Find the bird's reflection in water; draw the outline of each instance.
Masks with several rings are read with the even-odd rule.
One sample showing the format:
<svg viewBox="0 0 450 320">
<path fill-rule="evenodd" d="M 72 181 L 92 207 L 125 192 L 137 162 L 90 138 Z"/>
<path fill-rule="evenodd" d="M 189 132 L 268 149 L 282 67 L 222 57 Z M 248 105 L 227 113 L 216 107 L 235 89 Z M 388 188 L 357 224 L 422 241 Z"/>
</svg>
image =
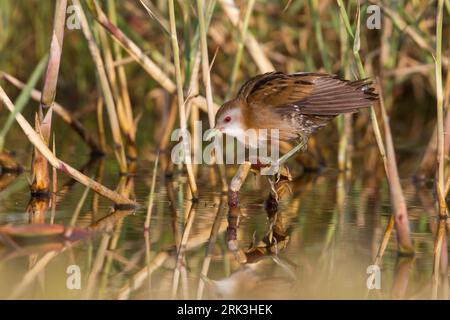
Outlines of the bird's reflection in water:
<svg viewBox="0 0 450 320">
<path fill-rule="evenodd" d="M 312 182 L 311 175 L 306 175 L 301 179 L 292 182 L 291 176 L 282 176 L 271 184 L 272 189 L 265 203 L 264 207 L 267 214 L 267 230 L 261 239 L 257 240 L 255 234 L 249 246 L 245 249 L 241 247 L 238 237 L 239 220 L 242 214 L 240 207 L 230 207 L 228 214 L 228 226 L 226 235 L 228 248 L 239 263 L 239 267 L 230 276 L 217 280 L 206 279 L 212 297 L 223 299 L 232 299 L 246 298 L 259 299 L 275 297 L 274 292 L 276 291 L 276 297 L 279 298 L 292 296 L 293 290 L 297 290 L 296 264 L 281 256 L 280 253 L 286 249 L 289 244 L 290 222 L 294 216 L 279 209 L 279 203 L 282 198 L 291 194 L 292 184 L 296 190 Z"/>
</svg>

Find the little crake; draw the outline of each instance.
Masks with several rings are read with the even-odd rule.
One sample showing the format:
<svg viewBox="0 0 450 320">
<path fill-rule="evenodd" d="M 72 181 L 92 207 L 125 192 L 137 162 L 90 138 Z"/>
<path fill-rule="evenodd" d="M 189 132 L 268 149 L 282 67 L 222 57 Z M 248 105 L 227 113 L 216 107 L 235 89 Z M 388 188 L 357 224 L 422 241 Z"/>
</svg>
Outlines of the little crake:
<svg viewBox="0 0 450 320">
<path fill-rule="evenodd" d="M 310 135 L 327 124 L 337 115 L 356 112 L 362 108 L 371 106 L 372 102 L 378 98 L 372 86 L 372 81 L 366 79 L 354 81 L 343 80 L 334 75 L 322 73 L 304 73 L 285 74 L 281 72 L 270 72 L 253 77 L 242 86 L 235 99 L 228 101 L 221 106 L 216 115 L 215 122 L 215 132 L 235 137 L 242 142 L 251 146 L 245 134 L 249 129 L 256 133 L 258 141 L 272 138 L 270 133 L 277 129 L 277 138 L 281 141 L 293 141 L 298 143 L 290 152 L 279 159 L 273 166 L 273 170 L 277 171 L 280 165 L 287 160 L 290 156 L 304 147 Z M 264 129 L 264 135 L 258 135 Z"/>
<path fill-rule="evenodd" d="M 361 108 L 370 106 L 373 100 L 378 99 L 370 80 L 349 81 L 341 79 L 336 76 L 322 73 L 303 73 L 285 74 L 281 72 L 271 72 L 256 76 L 245 83 L 239 91 L 236 98 L 223 104 L 216 114 L 216 129 L 225 134 L 239 138 L 247 129 L 267 129 L 268 133 L 272 129 L 278 129 L 280 141 L 289 141 L 308 138 L 312 133 L 326 125 L 336 116 L 340 114 L 357 112 Z"/>
</svg>

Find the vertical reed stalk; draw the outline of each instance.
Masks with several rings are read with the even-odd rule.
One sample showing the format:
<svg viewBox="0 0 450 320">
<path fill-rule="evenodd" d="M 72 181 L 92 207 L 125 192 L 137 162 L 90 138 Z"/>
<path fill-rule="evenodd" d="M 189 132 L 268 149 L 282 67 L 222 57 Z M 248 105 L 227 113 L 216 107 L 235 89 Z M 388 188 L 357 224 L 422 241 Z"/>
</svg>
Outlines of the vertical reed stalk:
<svg viewBox="0 0 450 320">
<path fill-rule="evenodd" d="M 103 119 L 103 115 L 104 105 L 102 97 L 99 97 L 97 103 L 96 111 L 97 115 L 97 126 L 98 130 L 99 142 L 101 150 L 106 150 L 106 139 L 104 123 Z"/>
<path fill-rule="evenodd" d="M 353 118 L 351 114 L 346 114 L 342 117 L 338 117 L 338 125 L 340 136 L 339 142 L 338 159 L 338 166 L 339 170 L 343 171 L 347 169 L 351 169 L 351 161 L 352 161 L 350 153 L 351 146 L 350 145 L 351 141 L 352 127 L 352 118 Z M 349 71 L 348 62 L 349 64 L 349 58 L 347 53 L 348 49 L 348 35 L 345 29 L 343 19 L 340 19 L 339 36 L 340 34 L 340 44 L 341 46 L 340 51 L 341 65 L 344 71 L 347 79 Z"/>
<path fill-rule="evenodd" d="M 118 81 L 121 99 L 123 104 L 124 109 L 127 122 L 128 122 L 128 131 L 126 134 L 128 141 L 127 150 L 127 154 L 130 159 L 136 159 L 137 155 L 136 144 L 136 128 L 133 116 L 133 113 L 128 88 L 128 84 L 125 69 L 123 65 L 118 65 L 117 68 Z M 116 10 L 115 1 L 112 0 L 108 0 L 108 14 L 110 19 L 113 24 L 117 25 L 117 14 Z M 122 50 L 119 44 L 114 40 L 113 46 L 115 61 L 120 61 L 122 58 Z"/>
<path fill-rule="evenodd" d="M 240 34 L 239 41 L 237 45 L 236 55 L 234 60 L 230 78 L 230 86 L 227 92 L 226 100 L 229 100 L 232 94 L 235 94 L 235 90 L 237 77 L 243 53 L 244 45 L 246 40 L 248 27 L 251 15 L 252 15 L 253 9 L 256 0 L 250 0 L 247 5 L 244 19 L 242 27 L 240 30 Z"/>
<path fill-rule="evenodd" d="M 101 58 L 100 51 L 93 37 L 85 14 L 79 1 L 80 0 L 73 0 L 73 3 L 79 7 L 79 17 L 83 33 L 88 43 L 89 49 L 97 69 L 101 87 L 105 101 L 109 117 L 112 134 L 115 146 L 114 147 L 114 151 L 119 165 L 120 173 L 127 173 L 127 167 L 124 148 L 121 135 L 119 122 L 116 111 L 116 107 L 114 102 L 113 95 L 105 70 L 105 66 Z"/>
<path fill-rule="evenodd" d="M 50 139 L 52 115 L 52 107 L 55 98 L 63 44 L 67 0 L 57 0 L 55 4 L 55 9 L 53 23 L 52 37 L 49 52 L 49 56 L 39 108 L 39 112 L 36 118 L 35 128 L 42 137 L 47 145 Z M 47 159 L 36 149 L 34 148 L 31 166 L 31 170 L 32 182 L 30 188 L 32 194 L 48 194 L 50 187 L 49 182 L 50 180 Z M 43 109 L 50 109 L 43 120 Z"/>
<path fill-rule="evenodd" d="M 176 32 L 176 21 L 174 5 L 174 0 L 169 0 L 169 14 L 170 24 L 171 40 L 173 55 L 175 70 L 176 84 L 177 98 L 179 113 L 180 128 L 182 132 L 183 136 L 184 158 L 187 171 L 190 189 L 192 193 L 192 198 L 197 199 L 198 197 L 197 187 L 192 167 L 191 152 L 189 149 L 189 141 L 186 141 L 185 133 L 187 133 L 187 123 L 182 82 L 182 78 L 179 51 L 178 40 Z"/>
<path fill-rule="evenodd" d="M 444 100 L 442 82 L 442 36 L 443 14 L 443 10 L 444 0 L 438 0 L 437 13 L 436 36 L 436 50 L 435 65 L 436 87 L 437 109 L 437 178 L 437 186 L 442 194 L 444 193 L 444 186 L 445 182 L 444 179 L 445 170 L 444 155 L 444 115 L 443 104 Z"/>
<path fill-rule="evenodd" d="M 176 86 L 173 82 L 151 59 L 130 39 L 115 25 L 110 21 L 95 0 L 88 0 L 89 7 L 96 20 L 108 31 L 115 41 L 116 41 L 143 67 L 146 72 L 150 75 L 164 88 L 170 93 L 174 93 L 176 89 Z"/>
<path fill-rule="evenodd" d="M 385 126 L 385 131 L 386 145 L 389 152 L 386 152 L 374 107 L 370 107 L 370 116 L 372 125 L 379 150 L 383 160 L 384 167 L 389 185 L 391 201 L 393 208 L 394 220 L 398 234 L 397 238 L 399 251 L 403 253 L 411 254 L 415 251 L 410 236 L 407 209 L 401 185 L 399 180 L 394 148 L 388 118 L 384 106 L 382 91 L 382 85 L 379 86 L 380 96 L 380 105 Z M 356 33 L 354 34 L 350 26 L 349 19 L 342 0 L 336 0 L 340 10 L 341 16 L 347 31 L 354 41 L 353 48 L 353 54 L 358 68 L 359 74 L 361 78 L 366 78 L 366 73 L 359 53 L 360 47 L 360 10 L 358 5 Z"/>
<path fill-rule="evenodd" d="M 397 231 L 397 237 L 399 249 L 401 253 L 408 254 L 414 253 L 414 247 L 410 235 L 407 207 L 399 177 L 396 160 L 395 153 L 388 115 L 385 109 L 382 87 L 379 85 L 379 103 L 381 110 L 384 123 L 387 154 L 387 172 L 391 202 L 392 203 L 394 220 Z"/>
<path fill-rule="evenodd" d="M 197 5 L 199 24 L 200 41 L 201 49 L 201 55 L 202 69 L 203 81 L 205 86 L 206 92 L 206 98 L 208 115 L 209 123 L 210 128 L 214 128 L 215 124 L 215 112 L 213 102 L 212 88 L 211 84 L 210 69 L 207 41 L 207 34 L 205 16 L 203 5 L 204 0 L 197 0 Z M 223 190 L 226 191 L 227 187 L 226 179 L 225 168 L 223 164 L 218 164 L 219 172 L 220 173 Z M 254 1 L 251 0 L 249 5 L 252 6 L 248 8 L 251 10 Z M 249 17 L 246 19 L 249 20 Z M 239 62 L 237 66 L 239 66 Z M 248 26 L 248 20 L 247 23 Z"/>
<path fill-rule="evenodd" d="M 57 188 L 57 170 L 53 166 L 52 171 L 52 188 L 51 193 L 52 191 L 51 206 L 51 216 L 50 223 L 53 224 L 56 211 L 56 204 L 57 196 L 56 198 Z M 53 133 L 52 146 L 52 151 L 54 156 L 56 157 L 56 148 L 55 133 Z"/>
<path fill-rule="evenodd" d="M 330 62 L 328 54 L 328 50 L 323 39 L 322 29 L 321 28 L 321 24 L 318 11 L 318 0 L 308 0 L 309 6 L 312 10 L 311 15 L 313 21 L 314 29 L 316 40 L 318 46 L 319 54 L 321 55 L 322 61 L 327 72 L 331 72 L 332 66 L 331 62 Z"/>
<path fill-rule="evenodd" d="M 347 31 L 352 39 L 354 40 L 353 53 L 358 70 L 360 78 L 365 79 L 367 76 L 359 53 L 360 45 L 360 15 L 359 6 L 358 4 L 357 27 L 355 35 L 351 28 L 349 18 L 342 0 L 336 0 L 339 7 L 342 18 Z M 386 169 L 386 153 L 377 118 L 375 110 L 373 106 L 370 109 L 370 116 L 373 129 L 377 144 Z"/>
<path fill-rule="evenodd" d="M 210 73 L 210 69 L 208 51 L 206 33 L 205 19 L 205 15 L 203 5 L 204 0 L 197 0 L 197 5 L 199 24 L 199 28 L 201 43 L 201 53 L 202 69 L 203 81 L 205 86 L 206 92 L 206 97 L 208 112 L 208 116 L 210 127 L 214 127 L 215 118 L 215 114 L 213 108 L 213 100 L 211 84 Z M 254 0 L 250 0 L 251 2 Z"/>
<path fill-rule="evenodd" d="M 53 104 L 56 94 L 56 89 L 63 45 L 65 23 L 65 19 L 67 0 L 57 0 L 55 4 L 54 24 L 47 68 L 41 99 L 41 107 L 48 108 Z"/>
</svg>

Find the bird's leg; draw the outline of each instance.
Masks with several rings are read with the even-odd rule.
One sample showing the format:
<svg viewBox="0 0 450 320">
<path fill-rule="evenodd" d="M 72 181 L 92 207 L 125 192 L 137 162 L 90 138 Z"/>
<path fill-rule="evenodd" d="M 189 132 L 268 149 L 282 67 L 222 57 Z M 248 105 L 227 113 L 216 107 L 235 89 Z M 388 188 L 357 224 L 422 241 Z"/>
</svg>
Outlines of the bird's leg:
<svg viewBox="0 0 450 320">
<path fill-rule="evenodd" d="M 296 153 L 301 150 L 304 150 L 304 147 L 307 146 L 307 141 L 308 141 L 307 137 L 301 136 L 300 141 L 300 143 L 298 144 L 288 152 L 274 162 L 272 162 L 271 166 L 267 168 L 265 168 L 261 171 L 263 175 L 274 175 L 279 173 L 281 165 L 285 163 L 288 159 Z"/>
<path fill-rule="evenodd" d="M 239 167 L 237 172 L 231 181 L 229 187 L 229 196 L 228 203 L 230 208 L 239 206 L 238 205 L 238 193 L 248 174 L 251 167 L 251 163 L 247 161 L 245 161 Z"/>
</svg>

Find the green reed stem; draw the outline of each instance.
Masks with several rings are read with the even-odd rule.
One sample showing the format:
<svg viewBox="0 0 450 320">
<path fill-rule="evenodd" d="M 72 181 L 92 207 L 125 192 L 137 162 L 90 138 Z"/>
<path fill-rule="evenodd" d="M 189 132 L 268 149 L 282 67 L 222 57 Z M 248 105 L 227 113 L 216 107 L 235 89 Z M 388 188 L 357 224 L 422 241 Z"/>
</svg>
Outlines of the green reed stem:
<svg viewBox="0 0 450 320">
<path fill-rule="evenodd" d="M 359 53 L 359 49 L 360 37 L 359 39 L 360 17 L 358 10 L 357 30 L 355 35 L 350 26 L 350 22 L 345 8 L 343 4 L 342 0 L 337 0 L 338 5 L 340 9 L 341 16 L 347 31 L 352 39 L 354 40 L 353 53 L 360 77 L 361 78 L 367 78 L 366 73 Z M 370 115 L 371 121 L 379 151 L 384 163 L 386 174 L 388 174 L 387 165 L 387 161 L 385 148 L 381 134 L 375 110 L 373 106 L 370 109 Z"/>
<path fill-rule="evenodd" d="M 22 90 L 20 94 L 14 103 L 15 108 L 13 112 L 9 114 L 5 124 L 0 132 L 0 153 L 3 149 L 6 135 L 10 129 L 15 120 L 16 114 L 21 112 L 26 105 L 30 99 L 33 89 L 36 85 L 43 72 L 48 60 L 48 53 L 41 58 L 41 59 L 33 71 L 30 77 L 25 86 Z"/>
<path fill-rule="evenodd" d="M 242 58 L 245 41 L 247 34 L 248 26 L 255 2 L 255 0 L 250 0 L 248 3 L 243 23 L 242 27 L 240 31 L 240 36 L 239 41 L 237 45 L 237 49 L 235 59 L 234 61 L 230 78 L 230 85 L 229 89 L 227 93 L 226 100 L 229 100 L 232 95 L 235 91 L 236 83 L 237 76 Z"/>
<path fill-rule="evenodd" d="M 318 47 L 319 52 L 326 71 L 331 72 L 332 65 L 329 58 L 328 54 L 328 50 L 324 42 L 319 14 L 318 13 L 318 0 L 309 0 L 309 5 L 311 9 L 312 18 L 313 22 L 316 40 Z"/>
<path fill-rule="evenodd" d="M 182 78 L 180 62 L 179 49 L 176 26 L 176 20 L 174 6 L 174 0 L 169 0 L 169 14 L 170 26 L 171 40 L 175 70 L 176 86 L 178 107 L 179 109 L 179 116 L 180 128 L 183 134 L 187 132 L 187 122 L 182 82 L 183 84 Z M 192 166 L 191 158 L 191 154 L 189 148 L 189 141 L 183 141 L 185 162 L 188 176 L 189 184 L 192 194 L 192 196 L 195 200 L 198 197 L 197 186 Z M 181 139 L 185 140 L 184 135 Z"/>
</svg>

